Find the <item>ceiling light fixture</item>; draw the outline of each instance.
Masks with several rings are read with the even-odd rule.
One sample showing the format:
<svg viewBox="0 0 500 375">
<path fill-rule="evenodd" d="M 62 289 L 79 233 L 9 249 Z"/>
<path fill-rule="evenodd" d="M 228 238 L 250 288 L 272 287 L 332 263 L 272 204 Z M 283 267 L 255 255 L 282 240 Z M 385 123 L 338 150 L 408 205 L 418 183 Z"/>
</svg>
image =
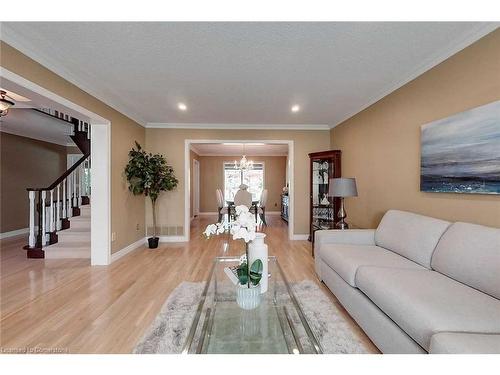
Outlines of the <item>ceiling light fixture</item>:
<svg viewBox="0 0 500 375">
<path fill-rule="evenodd" d="M 12 99 L 10 96 L 8 96 L 6 91 L 2 90 L 0 90 L 0 116 L 5 116 L 8 114 L 9 108 L 15 105 L 14 101 L 10 100 L 9 99 Z M 5 98 L 10 98 L 8 99 L 7 99 Z"/>
<path fill-rule="evenodd" d="M 246 158 L 245 151 L 245 145 L 243 142 L 243 155 L 238 165 L 236 159 L 234 162 L 234 169 L 237 169 L 241 171 L 241 183 L 243 183 L 243 176 L 242 172 L 245 170 L 252 170 L 253 168 L 253 161 Z"/>
<path fill-rule="evenodd" d="M 182 111 L 186 111 L 187 109 L 187 108 L 186 104 L 182 103 L 178 103 L 177 108 L 178 106 L 178 109 Z"/>
<path fill-rule="evenodd" d="M 300 106 L 298 105 L 294 105 L 291 107 L 291 111 L 295 113 L 299 111 L 300 111 Z"/>
</svg>

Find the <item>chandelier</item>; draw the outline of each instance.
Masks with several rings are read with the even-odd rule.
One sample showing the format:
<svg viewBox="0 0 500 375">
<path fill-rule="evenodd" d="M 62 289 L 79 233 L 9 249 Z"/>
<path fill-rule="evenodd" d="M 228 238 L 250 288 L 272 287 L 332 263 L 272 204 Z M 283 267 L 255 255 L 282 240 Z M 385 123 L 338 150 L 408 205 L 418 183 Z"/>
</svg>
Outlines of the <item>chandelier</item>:
<svg viewBox="0 0 500 375">
<path fill-rule="evenodd" d="M 243 143 L 243 155 L 241 159 L 240 160 L 239 165 L 235 159 L 234 164 L 234 168 L 241 171 L 254 169 L 253 168 L 253 161 L 251 160 L 247 160 L 245 153 L 245 143 Z"/>
<path fill-rule="evenodd" d="M 249 170 L 253 169 L 253 161 L 251 160 L 247 160 L 246 155 L 243 155 L 241 159 L 240 160 L 239 165 L 235 159 L 234 166 L 234 168 L 242 171 L 245 170 Z"/>
<path fill-rule="evenodd" d="M 14 105 L 15 105 L 14 101 L 8 99 L 11 99 L 4 90 L 0 90 L 0 117 L 2 116 L 6 116 L 8 113 L 9 108 Z"/>
</svg>

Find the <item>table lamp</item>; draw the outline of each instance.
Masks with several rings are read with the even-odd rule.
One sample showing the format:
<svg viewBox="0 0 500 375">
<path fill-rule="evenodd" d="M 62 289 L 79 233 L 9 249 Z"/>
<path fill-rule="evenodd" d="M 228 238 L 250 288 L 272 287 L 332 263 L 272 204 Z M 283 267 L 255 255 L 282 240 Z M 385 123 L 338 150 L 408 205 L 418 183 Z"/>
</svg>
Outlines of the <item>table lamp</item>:
<svg viewBox="0 0 500 375">
<path fill-rule="evenodd" d="M 340 197 L 341 201 L 340 208 L 338 212 L 338 218 L 340 219 L 336 224 L 336 229 L 348 229 L 348 225 L 345 220 L 347 216 L 344 206 L 344 197 L 354 197 L 358 195 L 357 192 L 356 182 L 354 178 L 334 178 L 330 179 L 329 190 L 329 195 L 335 197 Z"/>
</svg>

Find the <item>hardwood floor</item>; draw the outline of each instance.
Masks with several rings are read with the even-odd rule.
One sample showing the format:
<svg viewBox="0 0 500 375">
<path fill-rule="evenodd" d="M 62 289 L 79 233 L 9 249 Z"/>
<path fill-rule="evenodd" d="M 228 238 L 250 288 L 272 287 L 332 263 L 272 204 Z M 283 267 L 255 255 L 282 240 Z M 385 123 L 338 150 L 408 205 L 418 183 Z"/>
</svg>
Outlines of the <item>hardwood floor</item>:
<svg viewBox="0 0 500 375">
<path fill-rule="evenodd" d="M 244 252 L 243 244 L 230 240 L 227 235 L 204 239 L 201 234 L 207 224 L 215 221 L 215 217 L 202 217 L 192 221 L 190 243 L 161 244 L 157 250 L 139 249 L 121 258 L 109 266 L 91 266 L 88 260 L 75 259 L 61 260 L 27 259 L 22 247 L 26 242 L 25 237 L 1 240 L 1 292 L 0 350 L 4 352 L 25 348 L 39 348 L 43 351 L 57 351 L 73 353 L 130 353 L 135 345 L 157 314 L 171 291 L 182 281 L 204 281 L 208 275 L 210 263 L 214 256 L 238 255 Z M 316 279 L 309 241 L 288 241 L 287 228 L 278 216 L 269 216 L 268 227 L 263 227 L 271 255 L 276 255 L 291 281 L 314 280 L 326 291 L 334 303 L 338 304 L 334 296 Z M 355 330 L 360 329 L 345 313 Z M 376 348 L 371 343 L 374 353 Z"/>
</svg>

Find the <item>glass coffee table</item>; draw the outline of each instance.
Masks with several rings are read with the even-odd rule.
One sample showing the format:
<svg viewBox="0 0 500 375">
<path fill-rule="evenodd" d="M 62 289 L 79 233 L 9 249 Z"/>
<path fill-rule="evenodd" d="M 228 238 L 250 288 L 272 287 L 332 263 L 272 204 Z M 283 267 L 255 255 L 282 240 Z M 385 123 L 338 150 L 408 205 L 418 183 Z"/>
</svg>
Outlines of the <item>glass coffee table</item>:
<svg viewBox="0 0 500 375">
<path fill-rule="evenodd" d="M 275 256 L 269 258 L 269 276 L 268 291 L 261 295 L 261 301 L 259 306 L 252 310 L 244 310 L 239 307 L 236 301 L 236 287 L 230 280 L 224 272 L 224 267 L 232 267 L 239 264 L 239 257 L 216 257 L 206 285 L 201 297 L 194 319 L 183 348 L 183 353 L 230 354 L 244 354 L 248 353 L 261 354 L 322 354 L 322 348 L 311 329 L 303 312 Z"/>
</svg>

